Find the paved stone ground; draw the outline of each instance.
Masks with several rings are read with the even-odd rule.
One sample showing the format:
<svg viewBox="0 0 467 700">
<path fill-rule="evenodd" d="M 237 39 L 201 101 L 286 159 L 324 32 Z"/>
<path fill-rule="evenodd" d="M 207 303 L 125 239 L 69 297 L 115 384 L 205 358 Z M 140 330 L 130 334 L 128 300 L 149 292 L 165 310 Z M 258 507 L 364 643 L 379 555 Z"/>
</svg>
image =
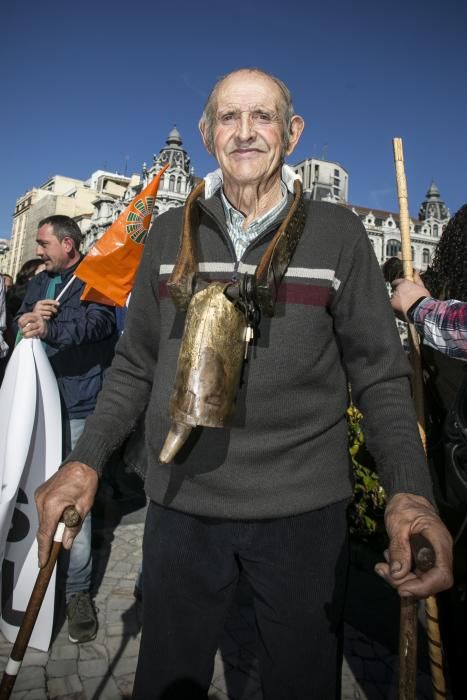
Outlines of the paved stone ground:
<svg viewBox="0 0 467 700">
<path fill-rule="evenodd" d="M 13 700 L 120 700 L 130 698 L 139 644 L 141 624 L 141 606 L 132 595 L 140 561 L 144 508 L 126 514 L 120 504 L 118 508 L 108 510 L 95 519 L 97 526 L 93 542 L 96 554 L 95 585 L 100 630 L 95 641 L 80 646 L 69 643 L 63 617 L 59 615 L 58 629 L 48 653 L 28 649 L 12 695 Z M 362 595 L 362 586 L 377 582 L 383 605 L 386 593 L 376 575 L 357 577 L 350 583 L 350 596 L 359 601 L 356 606 L 349 600 L 347 616 L 351 623 L 356 619 L 359 623 L 346 625 L 342 700 L 390 700 L 397 697 L 397 659 L 393 645 L 394 609 L 387 605 L 378 619 L 372 606 L 372 594 Z M 227 622 L 225 632 L 218 652 L 209 696 L 211 700 L 262 700 L 254 649 L 255 635 L 252 610 L 247 588 L 241 587 Z M 417 698 L 428 700 L 431 696 L 429 676 L 423 671 L 419 675 Z M 0 669 L 4 669 L 11 647 L 0 635 Z M 388 642 L 387 629 L 393 638 Z"/>
</svg>

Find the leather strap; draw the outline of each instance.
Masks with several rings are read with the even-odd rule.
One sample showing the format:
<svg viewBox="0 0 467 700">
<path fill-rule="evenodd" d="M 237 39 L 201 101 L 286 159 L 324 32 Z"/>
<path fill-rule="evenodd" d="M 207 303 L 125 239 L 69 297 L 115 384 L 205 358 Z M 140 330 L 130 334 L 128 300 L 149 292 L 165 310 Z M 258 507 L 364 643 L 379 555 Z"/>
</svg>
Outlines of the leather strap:
<svg viewBox="0 0 467 700">
<path fill-rule="evenodd" d="M 306 217 L 306 209 L 302 194 L 302 186 L 299 180 L 294 180 L 294 200 L 288 213 L 264 253 L 255 271 L 257 301 L 262 312 L 269 316 L 273 315 L 279 287 L 304 229 Z M 198 230 L 199 216 L 196 201 L 204 192 L 204 179 L 196 187 L 190 194 L 186 201 L 184 212 L 180 245 L 175 265 L 167 285 L 171 296 L 177 309 L 186 310 L 193 294 L 202 281 L 199 277 L 196 244 L 194 232 Z"/>
<path fill-rule="evenodd" d="M 186 310 L 193 295 L 196 284 L 196 276 L 198 272 L 196 241 L 192 231 L 198 230 L 199 220 L 199 211 L 197 205 L 197 199 L 203 194 L 205 185 L 203 179 L 192 191 L 185 202 L 180 245 L 175 265 L 167 284 L 168 290 L 177 309 Z"/>
<path fill-rule="evenodd" d="M 273 316 L 279 287 L 284 274 L 291 260 L 304 229 L 306 217 L 306 211 L 302 193 L 302 186 L 299 180 L 294 180 L 294 200 L 287 216 L 284 220 L 268 246 L 259 263 L 255 272 L 257 297 L 258 303 L 262 312 L 269 316 Z"/>
</svg>

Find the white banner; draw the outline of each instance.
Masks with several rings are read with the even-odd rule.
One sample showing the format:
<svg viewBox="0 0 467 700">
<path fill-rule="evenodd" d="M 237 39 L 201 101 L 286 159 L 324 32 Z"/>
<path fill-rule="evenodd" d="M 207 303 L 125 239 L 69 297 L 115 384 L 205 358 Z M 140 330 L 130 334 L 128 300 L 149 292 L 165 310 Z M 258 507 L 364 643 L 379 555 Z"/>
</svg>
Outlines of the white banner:
<svg viewBox="0 0 467 700">
<path fill-rule="evenodd" d="M 38 520 L 34 500 L 34 490 L 53 474 L 61 463 L 62 451 L 62 433 L 60 399 L 56 380 L 41 341 L 37 339 L 23 339 L 16 347 L 9 362 L 0 391 L 1 418 L 0 423 L 0 558 L 2 562 L 1 581 L 1 606 L 0 629 L 9 641 L 14 642 L 38 573 L 36 535 Z M 49 647 L 52 629 L 54 609 L 55 577 L 54 572 L 29 645 L 45 652 Z"/>
</svg>

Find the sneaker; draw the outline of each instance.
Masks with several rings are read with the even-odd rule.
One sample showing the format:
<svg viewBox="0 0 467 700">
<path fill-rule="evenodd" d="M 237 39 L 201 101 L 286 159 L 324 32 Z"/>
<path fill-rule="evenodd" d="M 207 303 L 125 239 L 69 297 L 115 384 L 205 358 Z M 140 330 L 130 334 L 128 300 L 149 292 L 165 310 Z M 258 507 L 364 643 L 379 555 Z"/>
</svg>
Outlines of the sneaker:
<svg viewBox="0 0 467 700">
<path fill-rule="evenodd" d="M 90 641 L 96 637 L 98 625 L 96 611 L 89 593 L 85 592 L 81 592 L 72 595 L 66 607 L 66 612 L 68 620 L 68 631 L 70 643 L 82 643 Z"/>
</svg>

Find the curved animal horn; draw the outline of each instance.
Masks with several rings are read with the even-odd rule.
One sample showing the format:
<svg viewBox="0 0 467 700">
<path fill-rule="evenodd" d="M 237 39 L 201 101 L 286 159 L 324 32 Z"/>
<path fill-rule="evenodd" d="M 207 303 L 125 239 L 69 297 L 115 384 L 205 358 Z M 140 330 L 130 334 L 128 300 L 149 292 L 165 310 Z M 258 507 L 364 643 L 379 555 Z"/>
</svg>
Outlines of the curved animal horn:
<svg viewBox="0 0 467 700">
<path fill-rule="evenodd" d="M 191 433 L 192 427 L 185 424 L 174 421 L 170 429 L 160 453 L 159 457 L 159 461 L 164 464 L 170 463 L 185 443 Z"/>
</svg>

